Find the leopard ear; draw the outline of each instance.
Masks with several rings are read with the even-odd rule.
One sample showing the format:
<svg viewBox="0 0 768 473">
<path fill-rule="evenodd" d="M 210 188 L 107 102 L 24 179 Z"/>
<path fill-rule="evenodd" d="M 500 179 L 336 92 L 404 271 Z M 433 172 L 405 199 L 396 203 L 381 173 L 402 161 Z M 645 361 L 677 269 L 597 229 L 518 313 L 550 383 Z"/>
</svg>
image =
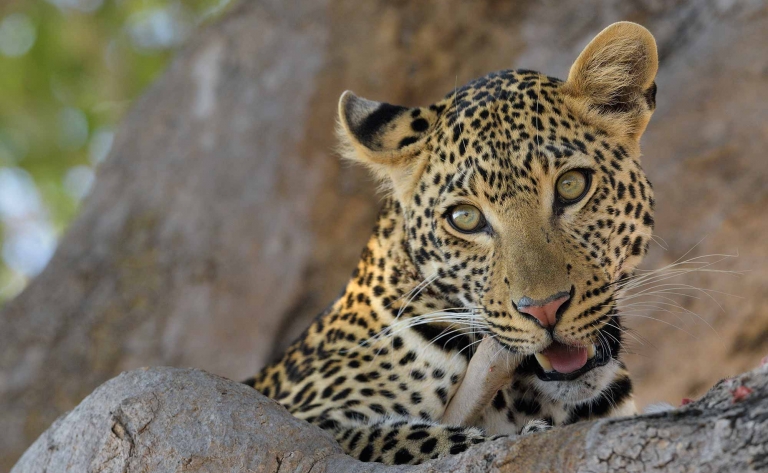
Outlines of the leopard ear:
<svg viewBox="0 0 768 473">
<path fill-rule="evenodd" d="M 387 187 L 400 188 L 407 188 L 409 178 L 416 173 L 426 137 L 436 121 L 436 112 L 430 108 L 422 107 L 411 108 L 368 100 L 355 95 L 349 90 L 342 94 L 339 104 L 339 116 L 337 132 L 341 141 L 341 149 L 343 156 L 349 159 L 367 164 Z"/>
<path fill-rule="evenodd" d="M 613 131 L 630 136 L 638 140 L 644 131 L 655 107 L 656 86 L 654 81 L 658 68 L 658 57 L 655 39 L 647 29 L 635 23 L 627 22 L 618 22 L 607 27 L 590 42 L 571 67 L 564 91 L 574 99 L 583 113 L 590 117 L 603 122 Z"/>
</svg>

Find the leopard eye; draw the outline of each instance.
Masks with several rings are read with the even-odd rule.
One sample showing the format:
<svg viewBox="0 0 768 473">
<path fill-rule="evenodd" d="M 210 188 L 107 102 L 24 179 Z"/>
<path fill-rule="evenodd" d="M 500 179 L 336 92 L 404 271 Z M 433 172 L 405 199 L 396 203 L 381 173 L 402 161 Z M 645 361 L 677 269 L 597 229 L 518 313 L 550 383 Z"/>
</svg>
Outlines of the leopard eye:
<svg viewBox="0 0 768 473">
<path fill-rule="evenodd" d="M 483 229 L 486 224 L 485 219 L 481 211 L 477 208 L 468 204 L 461 204 L 454 207 L 450 210 L 448 219 L 452 226 L 457 230 L 464 233 L 473 233 Z"/>
<path fill-rule="evenodd" d="M 561 201 L 567 204 L 572 204 L 582 199 L 586 194 L 589 188 L 590 175 L 585 171 L 576 169 L 568 171 L 558 178 L 556 186 L 557 194 Z"/>
</svg>

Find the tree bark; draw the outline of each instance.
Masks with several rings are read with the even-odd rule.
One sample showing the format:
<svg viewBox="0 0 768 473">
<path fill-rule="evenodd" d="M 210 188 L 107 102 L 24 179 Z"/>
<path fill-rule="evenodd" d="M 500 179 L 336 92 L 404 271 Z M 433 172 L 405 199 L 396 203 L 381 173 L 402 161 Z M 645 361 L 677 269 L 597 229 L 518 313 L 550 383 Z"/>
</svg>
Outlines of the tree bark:
<svg viewBox="0 0 768 473">
<path fill-rule="evenodd" d="M 460 455 L 444 457 L 418 466 L 389 466 L 361 462 L 345 455 L 329 434 L 288 414 L 280 405 L 244 385 L 193 369 L 157 368 L 127 372 L 101 386 L 70 413 L 60 419 L 34 443 L 17 464 L 11 473 L 108 472 L 316 472 L 491 472 L 526 473 L 561 472 L 677 472 L 722 473 L 768 471 L 768 363 L 761 368 L 718 384 L 702 399 L 677 410 L 645 416 L 585 422 L 514 440 L 504 439 L 478 445 Z"/>
<path fill-rule="evenodd" d="M 768 349 L 768 250 L 762 243 L 768 220 L 760 218 L 768 202 L 768 168 L 764 163 L 768 143 L 767 72 L 768 17 L 764 0 L 723 1 L 587 0 L 578 2 L 425 0 L 417 2 L 338 0 L 253 0 L 238 6 L 221 20 L 200 31 L 124 120 L 108 160 L 98 169 L 95 187 L 46 270 L 16 299 L 0 310 L 0 472 L 9 469 L 23 452 L 58 416 L 74 407 L 97 386 L 123 371 L 147 365 L 193 366 L 238 380 L 253 374 L 282 349 L 339 293 L 365 242 L 378 207 L 373 184 L 363 170 L 343 165 L 334 154 L 333 126 L 338 96 L 347 88 L 374 99 L 409 105 L 430 104 L 457 85 L 493 70 L 521 66 L 564 78 L 581 48 L 598 31 L 615 20 L 639 21 L 655 33 L 660 49 L 658 109 L 644 138 L 644 166 L 657 190 L 657 231 L 669 243 L 669 254 L 651 253 L 650 268 L 674 260 L 706 235 L 711 235 L 692 255 L 739 251 L 744 256 L 734 268 L 754 270 L 741 280 L 706 276 L 685 282 L 742 295 L 737 309 L 722 315 L 706 298 L 686 306 L 716 328 L 692 340 L 662 324 L 640 319 L 632 327 L 655 342 L 647 357 L 629 359 L 641 400 L 678 398 L 711 385 L 719 376 L 744 370 Z"/>
</svg>

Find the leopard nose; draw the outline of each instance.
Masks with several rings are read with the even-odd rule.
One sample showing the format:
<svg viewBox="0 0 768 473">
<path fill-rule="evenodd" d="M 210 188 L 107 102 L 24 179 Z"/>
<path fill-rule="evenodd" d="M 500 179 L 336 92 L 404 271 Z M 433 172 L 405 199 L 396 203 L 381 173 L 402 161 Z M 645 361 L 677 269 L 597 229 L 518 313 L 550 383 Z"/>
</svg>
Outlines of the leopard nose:
<svg viewBox="0 0 768 473">
<path fill-rule="evenodd" d="M 516 305 L 519 312 L 529 315 L 535 318 L 543 328 L 551 328 L 556 324 L 562 308 L 564 310 L 563 304 L 571 298 L 568 292 L 560 292 L 542 300 L 534 300 L 528 297 L 523 297 L 518 301 Z"/>
</svg>

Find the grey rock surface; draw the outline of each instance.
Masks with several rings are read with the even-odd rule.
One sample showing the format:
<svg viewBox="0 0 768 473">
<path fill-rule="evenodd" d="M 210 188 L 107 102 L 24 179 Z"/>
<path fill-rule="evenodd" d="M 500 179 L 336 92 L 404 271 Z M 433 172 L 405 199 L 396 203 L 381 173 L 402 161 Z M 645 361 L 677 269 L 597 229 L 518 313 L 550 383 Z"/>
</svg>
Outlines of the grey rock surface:
<svg viewBox="0 0 768 473">
<path fill-rule="evenodd" d="M 756 472 L 768 470 L 768 365 L 719 384 L 699 401 L 684 408 L 650 416 L 585 422 L 516 440 L 502 439 L 473 447 L 463 454 L 441 458 L 415 467 L 364 464 L 343 454 L 331 436 L 318 428 L 293 417 L 278 404 L 245 385 L 197 370 L 170 368 L 143 369 L 125 373 L 99 387 L 71 412 L 56 421 L 24 454 L 11 473 L 118 472 L 324 472 L 341 473 L 364 472 L 503 472 L 514 473 L 547 472 L 573 473 L 622 472 Z"/>
</svg>

